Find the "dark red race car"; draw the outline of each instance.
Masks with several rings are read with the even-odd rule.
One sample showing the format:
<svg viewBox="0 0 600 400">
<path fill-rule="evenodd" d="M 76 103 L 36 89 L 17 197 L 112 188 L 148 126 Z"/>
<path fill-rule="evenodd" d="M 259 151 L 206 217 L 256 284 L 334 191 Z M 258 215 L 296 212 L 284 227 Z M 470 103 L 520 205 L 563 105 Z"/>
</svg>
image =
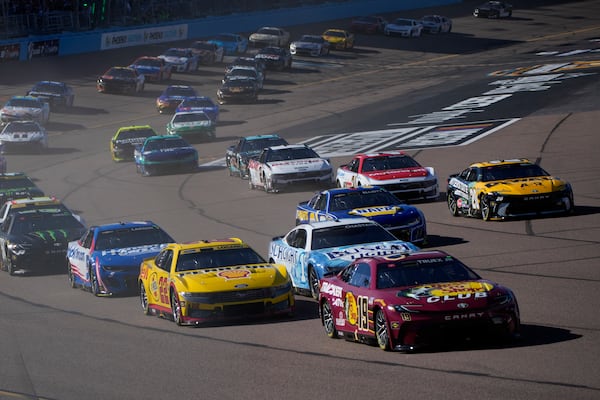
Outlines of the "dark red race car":
<svg viewBox="0 0 600 400">
<path fill-rule="evenodd" d="M 410 352 L 428 345 L 461 343 L 471 339 L 492 339 L 502 341 L 518 336 L 520 327 L 519 309 L 516 298 L 511 290 L 496 283 L 483 279 L 457 259 L 442 251 L 421 251 L 409 254 L 358 259 L 334 276 L 322 278 L 320 282 L 319 311 L 327 335 L 332 338 L 344 337 L 349 340 L 378 345 L 381 349 Z"/>
</svg>

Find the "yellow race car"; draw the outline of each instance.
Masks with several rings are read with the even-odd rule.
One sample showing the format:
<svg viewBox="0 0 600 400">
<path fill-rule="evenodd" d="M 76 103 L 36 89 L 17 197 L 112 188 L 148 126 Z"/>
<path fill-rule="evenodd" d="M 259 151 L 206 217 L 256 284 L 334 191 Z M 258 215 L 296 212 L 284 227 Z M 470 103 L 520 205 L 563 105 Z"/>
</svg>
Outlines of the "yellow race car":
<svg viewBox="0 0 600 400">
<path fill-rule="evenodd" d="M 462 215 L 480 217 L 484 220 L 497 220 L 509 217 L 525 217 L 545 214 L 558 213 L 568 214 L 574 212 L 573 192 L 570 184 L 562 179 L 552 176 L 538 165 L 533 163 L 526 159 L 509 159 L 474 163 L 459 174 L 450 175 L 446 192 L 448 208 L 453 216 Z"/>
<path fill-rule="evenodd" d="M 135 147 L 143 144 L 146 138 L 158 135 L 150 125 L 140 125 L 138 126 L 128 126 L 119 128 L 115 134 L 111 139 L 109 144 L 112 158 L 115 162 L 124 161 L 130 161 L 134 159 L 133 155 Z"/>
<path fill-rule="evenodd" d="M 155 257 L 143 261 L 140 267 L 139 288 L 142 309 L 146 315 L 151 314 L 172 319 L 177 325 L 197 325 L 201 323 L 224 320 L 275 315 L 292 315 L 295 303 L 291 281 L 286 269 L 283 265 L 269 264 L 249 246 L 237 237 L 219 240 L 169 244 Z"/>
<path fill-rule="evenodd" d="M 354 47 L 355 39 L 354 34 L 346 30 L 340 29 L 327 29 L 322 35 L 323 39 L 325 39 L 329 44 L 331 49 L 344 50 L 352 49 Z"/>
</svg>

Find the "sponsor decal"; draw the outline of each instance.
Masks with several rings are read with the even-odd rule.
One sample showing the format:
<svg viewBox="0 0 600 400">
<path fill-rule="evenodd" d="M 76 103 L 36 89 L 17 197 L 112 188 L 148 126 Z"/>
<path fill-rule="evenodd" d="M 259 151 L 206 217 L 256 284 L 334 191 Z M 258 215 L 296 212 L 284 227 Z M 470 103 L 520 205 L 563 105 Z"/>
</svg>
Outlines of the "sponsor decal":
<svg viewBox="0 0 600 400">
<path fill-rule="evenodd" d="M 113 255 L 114 256 L 130 256 L 154 252 L 158 252 L 167 245 L 165 244 L 156 244 L 152 245 L 149 245 L 133 247 L 123 248 L 119 248 L 106 250 L 102 250 L 100 253 L 101 256 Z"/>
<path fill-rule="evenodd" d="M 231 270 L 221 271 L 217 273 L 217 276 L 224 278 L 227 280 L 232 279 L 240 279 L 247 278 L 252 273 L 248 270 L 241 270 L 235 269 L 237 270 Z"/>
<path fill-rule="evenodd" d="M 485 313 L 483 312 L 475 312 L 477 313 L 460 314 L 452 315 L 448 315 L 444 316 L 444 320 L 448 321 L 461 320 L 479 318 L 483 317 Z"/>
<path fill-rule="evenodd" d="M 125 47 L 167 42 L 187 39 L 188 35 L 188 24 L 178 24 L 180 25 L 147 28 L 105 33 L 101 36 L 101 49 L 104 50 Z"/>
<path fill-rule="evenodd" d="M 340 311 L 337 318 L 336 317 L 335 324 L 338 326 L 345 326 L 346 319 L 345 321 L 345 319 L 342 311 Z"/>
<path fill-rule="evenodd" d="M 332 296 L 340 298 L 342 295 L 342 288 L 338 286 L 325 281 L 322 285 L 320 291 L 323 293 L 328 294 Z"/>
<path fill-rule="evenodd" d="M 477 282 L 455 282 L 448 283 L 425 285 L 415 287 L 398 292 L 398 296 L 413 298 L 418 300 L 422 298 L 426 298 L 428 303 L 431 303 L 460 300 L 486 298 L 487 292 L 493 288 L 492 284 Z"/>
<path fill-rule="evenodd" d="M 329 260 L 340 258 L 348 259 L 352 260 L 367 257 L 380 256 L 384 256 L 395 253 L 402 252 L 408 252 L 412 249 L 403 243 L 398 243 L 396 244 L 378 244 L 361 246 L 343 249 L 339 249 L 326 252 L 324 254 Z"/>
<path fill-rule="evenodd" d="M 347 321 L 352 325 L 356 325 L 358 318 L 358 310 L 357 303 L 356 299 L 353 294 L 349 292 L 345 297 L 345 313 L 347 317 Z"/>
</svg>

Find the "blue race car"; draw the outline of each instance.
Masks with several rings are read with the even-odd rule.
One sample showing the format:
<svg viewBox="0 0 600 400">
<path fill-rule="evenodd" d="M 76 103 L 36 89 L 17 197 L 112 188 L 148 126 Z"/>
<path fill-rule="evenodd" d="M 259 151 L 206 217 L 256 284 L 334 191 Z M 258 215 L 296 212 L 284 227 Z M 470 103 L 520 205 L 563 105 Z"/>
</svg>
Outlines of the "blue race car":
<svg viewBox="0 0 600 400">
<path fill-rule="evenodd" d="M 232 55 L 241 54 L 246 52 L 248 48 L 248 39 L 240 35 L 233 33 L 221 33 L 208 40 L 209 43 L 213 43 L 223 47 L 224 53 L 226 55 Z"/>
<path fill-rule="evenodd" d="M 176 108 L 175 113 L 186 112 L 204 112 L 215 124 L 218 120 L 219 116 L 219 105 L 214 102 L 210 97 L 203 96 L 186 97 Z"/>
<path fill-rule="evenodd" d="M 140 270 L 140 264 L 144 259 L 154 257 L 166 244 L 176 242 L 173 238 L 156 224 L 150 221 L 122 222 L 90 227 L 77 241 L 69 242 L 67 252 L 69 281 L 72 288 L 78 287 L 89 290 L 96 296 L 104 296 L 128 294 L 135 293 Z"/>
<path fill-rule="evenodd" d="M 190 86 L 184 85 L 170 85 L 165 88 L 161 94 L 156 100 L 156 107 L 159 113 L 172 112 L 176 110 L 176 109 L 184 99 L 197 96 L 196 90 Z"/>
<path fill-rule="evenodd" d="M 391 193 L 380 187 L 362 187 L 353 188 L 338 188 L 326 190 L 316 193 L 311 200 L 300 203 L 297 207 L 296 214 L 296 224 L 318 221 L 335 220 L 340 218 L 363 217 L 376 221 L 399 239 L 421 245 L 425 244 L 427 237 L 425 216 L 422 211 L 413 206 L 402 203 Z"/>
<path fill-rule="evenodd" d="M 196 149 L 187 142 L 179 135 L 164 135 L 162 136 L 153 136 L 146 139 L 143 144 L 134 150 L 134 158 L 137 172 L 144 176 L 148 176 L 170 170 L 177 170 L 195 171 L 198 166 L 198 153 Z"/>
<path fill-rule="evenodd" d="M 248 163 L 250 159 L 258 156 L 264 148 L 281 145 L 288 145 L 287 141 L 276 134 L 267 134 L 265 135 L 259 135 L 244 137 L 240 138 L 235 145 L 230 146 L 226 151 L 226 163 L 230 176 L 239 176 L 243 179 L 249 178 Z"/>
<path fill-rule="evenodd" d="M 325 276 L 336 274 L 353 261 L 360 258 L 413 252 L 419 249 L 416 245 L 397 239 L 379 224 L 366 218 L 344 218 L 332 221 L 313 222 L 299 225 L 288 232 L 285 236 L 272 238 L 269 248 L 269 262 L 285 265 L 291 277 L 293 285 L 298 293 L 309 295 L 316 299 L 319 294 L 319 280 Z"/>
</svg>

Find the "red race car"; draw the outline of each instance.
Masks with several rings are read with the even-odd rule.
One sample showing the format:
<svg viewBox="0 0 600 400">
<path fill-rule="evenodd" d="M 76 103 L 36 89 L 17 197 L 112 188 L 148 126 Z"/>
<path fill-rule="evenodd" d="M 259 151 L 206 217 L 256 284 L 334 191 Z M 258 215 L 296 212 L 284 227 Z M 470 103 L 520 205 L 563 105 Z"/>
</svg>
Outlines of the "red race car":
<svg viewBox="0 0 600 400">
<path fill-rule="evenodd" d="M 335 276 L 321 278 L 320 282 L 319 309 L 322 323 L 328 336 L 332 338 L 344 337 L 349 340 L 378 345 L 381 349 L 411 352 L 428 345 L 461 343 L 466 340 L 495 338 L 501 342 L 518 336 L 520 328 L 519 308 L 515 296 L 511 290 L 491 281 L 483 279 L 457 259 L 442 251 L 422 251 L 408 254 L 357 259 Z"/>
</svg>

